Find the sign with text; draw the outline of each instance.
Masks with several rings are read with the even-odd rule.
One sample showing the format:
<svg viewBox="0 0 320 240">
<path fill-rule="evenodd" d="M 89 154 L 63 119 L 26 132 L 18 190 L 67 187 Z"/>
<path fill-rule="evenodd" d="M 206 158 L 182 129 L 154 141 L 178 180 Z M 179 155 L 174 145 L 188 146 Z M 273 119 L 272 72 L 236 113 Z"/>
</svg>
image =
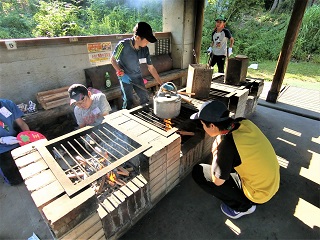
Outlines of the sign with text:
<svg viewBox="0 0 320 240">
<path fill-rule="evenodd" d="M 110 63 L 110 60 L 112 52 L 111 42 L 99 42 L 97 43 L 89 43 L 87 44 L 87 48 L 89 55 L 89 60 L 92 66 L 96 66 L 103 65 Z"/>
</svg>

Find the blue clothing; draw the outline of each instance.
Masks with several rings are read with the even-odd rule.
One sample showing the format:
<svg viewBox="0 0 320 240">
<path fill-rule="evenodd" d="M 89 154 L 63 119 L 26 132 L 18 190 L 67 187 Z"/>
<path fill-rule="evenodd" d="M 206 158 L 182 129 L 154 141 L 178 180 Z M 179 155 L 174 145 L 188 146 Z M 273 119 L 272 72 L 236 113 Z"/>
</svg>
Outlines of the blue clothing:
<svg viewBox="0 0 320 240">
<path fill-rule="evenodd" d="M 136 49 L 134 47 L 134 38 L 132 37 L 133 38 L 128 38 L 120 41 L 117 45 L 113 52 L 113 56 L 116 60 L 119 65 L 124 71 L 124 73 L 128 75 L 132 80 L 138 78 L 142 78 L 141 74 L 140 63 L 147 63 L 148 65 L 152 65 L 151 59 L 150 56 L 149 49 L 147 46 L 142 48 Z"/>
<path fill-rule="evenodd" d="M 17 118 L 21 118 L 24 114 L 23 113 L 17 106 L 17 105 L 10 100 L 4 99 L 0 99 L 0 109 L 7 109 L 11 114 L 10 116 L 6 117 L 2 114 L 0 112 L 0 137 L 9 136 L 16 136 L 17 134 L 16 130 L 14 128 L 14 123 Z M 4 144 L 0 144 L 0 153 L 3 153 L 11 150 L 15 148 L 19 147 L 19 144 L 8 145 Z"/>
<path fill-rule="evenodd" d="M 134 101 L 133 90 L 136 92 L 140 99 L 140 104 L 144 104 L 149 102 L 149 97 L 146 89 L 144 92 L 143 88 L 145 88 L 140 67 L 140 64 L 145 63 L 149 65 L 152 65 L 148 46 L 137 49 L 134 48 L 134 38 L 132 37 L 120 41 L 114 50 L 112 55 L 116 60 L 121 69 L 123 69 L 125 74 L 131 79 L 131 82 L 128 82 L 128 78 L 123 78 L 119 77 L 122 94 L 123 102 L 123 108 L 128 109 L 132 108 Z"/>
</svg>

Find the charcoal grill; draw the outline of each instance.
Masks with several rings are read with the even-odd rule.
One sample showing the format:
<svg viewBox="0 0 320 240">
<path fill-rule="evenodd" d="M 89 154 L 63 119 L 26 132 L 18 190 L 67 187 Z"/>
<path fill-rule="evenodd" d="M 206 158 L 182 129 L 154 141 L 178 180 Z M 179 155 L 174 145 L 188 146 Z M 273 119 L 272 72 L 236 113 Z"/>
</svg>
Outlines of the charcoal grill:
<svg viewBox="0 0 320 240">
<path fill-rule="evenodd" d="M 43 145 L 38 147 L 39 152 L 68 195 L 70 196 L 93 183 L 93 182 L 111 172 L 116 168 L 124 164 L 129 160 L 134 161 L 139 161 L 137 156 L 150 147 L 147 143 L 139 143 L 139 140 L 132 136 L 129 137 L 108 123 L 105 122 L 100 125 L 95 127 L 89 127 L 85 130 L 81 129 L 52 140 Z M 139 166 L 139 163 L 134 165 Z"/>
<path fill-rule="evenodd" d="M 160 118 L 155 115 L 152 108 L 151 107 L 149 112 L 144 111 L 142 107 L 137 107 L 125 113 L 123 113 L 131 118 L 135 118 L 136 120 L 137 121 L 143 125 L 148 124 L 149 128 L 151 124 L 151 126 L 155 127 L 152 129 L 157 132 L 166 137 L 167 137 L 176 132 L 180 129 L 183 128 L 183 125 L 190 120 L 190 116 L 197 111 L 198 111 L 196 108 L 192 107 L 187 108 L 183 107 L 181 107 L 180 114 L 176 118 L 170 119 L 171 123 L 171 128 L 167 129 L 166 125 L 163 119 Z"/>
</svg>

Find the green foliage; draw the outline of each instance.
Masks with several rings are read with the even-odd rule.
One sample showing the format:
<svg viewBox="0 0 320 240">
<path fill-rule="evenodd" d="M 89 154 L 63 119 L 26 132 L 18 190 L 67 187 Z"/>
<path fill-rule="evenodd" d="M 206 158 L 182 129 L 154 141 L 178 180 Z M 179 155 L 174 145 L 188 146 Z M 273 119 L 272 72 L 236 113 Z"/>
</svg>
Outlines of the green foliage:
<svg viewBox="0 0 320 240">
<path fill-rule="evenodd" d="M 273 60 L 277 60 L 278 57 L 281 50 L 287 27 L 289 20 L 287 16 L 285 15 L 276 16 L 272 15 L 263 15 L 260 17 L 255 17 L 247 18 L 245 23 L 241 25 L 243 27 L 237 28 L 234 34 L 236 39 L 235 49 L 235 53 L 240 54 L 247 55 L 251 60 L 256 61 L 260 61 L 266 59 Z"/>
<path fill-rule="evenodd" d="M 80 11 L 79 7 L 76 6 L 70 3 L 55 1 L 49 1 L 47 2 L 43 1 L 39 1 L 39 11 L 34 15 L 34 19 L 37 24 L 36 28 L 33 31 L 34 36 L 39 37 L 44 36 L 48 37 L 67 36 L 81 35 L 81 27 L 79 23 L 78 15 Z"/>
<path fill-rule="evenodd" d="M 320 6 L 314 5 L 306 10 L 302 23 L 298 38 L 296 43 L 294 49 L 292 56 L 297 59 L 302 59 L 304 60 L 308 59 L 308 55 L 313 61 L 320 63 L 320 50 L 319 46 L 320 40 L 320 32 L 319 28 L 320 24 Z"/>
<path fill-rule="evenodd" d="M 31 31 L 34 26 L 34 23 L 32 19 L 32 13 L 34 10 L 34 0 L 23 1 L 22 0 L 18 2 L 14 1 L 0 1 L 0 39 L 24 38 L 33 37 Z"/>
<path fill-rule="evenodd" d="M 124 1 L 117 0 L 119 1 L 108 1 L 102 2 L 96 1 L 92 1 L 90 7 L 88 7 L 86 13 L 87 13 L 86 18 L 90 21 L 87 21 L 86 32 L 92 34 L 117 34 L 132 33 L 133 29 L 137 22 L 142 21 L 148 22 L 151 26 L 154 31 L 162 31 L 162 9 L 161 2 L 156 0 L 140 1 L 140 5 L 133 5 L 129 2 L 128 4 L 120 3 Z"/>
<path fill-rule="evenodd" d="M 209 0 L 205 10 L 205 15 L 203 31 L 202 46 L 203 59 L 206 57 L 204 53 L 211 43 L 211 33 L 215 26 L 214 18 L 219 14 L 223 14 L 228 18 L 227 27 L 231 32 L 235 39 L 235 43 L 233 49 L 234 54 L 240 54 L 247 55 L 252 61 L 273 60 L 277 60 L 282 47 L 284 38 L 287 30 L 293 6 L 294 1 L 288 0 L 284 0 L 275 13 L 273 14 L 261 10 L 263 5 L 261 1 L 241 1 Z M 320 10 L 319 5 L 314 5 L 307 9 L 302 22 L 301 29 L 292 54 L 292 57 L 297 60 L 309 60 L 315 62 L 319 62 L 320 56 L 319 49 L 320 35 L 319 31 L 320 21 Z M 264 5 L 266 7 L 271 6 L 271 1 Z"/>
</svg>

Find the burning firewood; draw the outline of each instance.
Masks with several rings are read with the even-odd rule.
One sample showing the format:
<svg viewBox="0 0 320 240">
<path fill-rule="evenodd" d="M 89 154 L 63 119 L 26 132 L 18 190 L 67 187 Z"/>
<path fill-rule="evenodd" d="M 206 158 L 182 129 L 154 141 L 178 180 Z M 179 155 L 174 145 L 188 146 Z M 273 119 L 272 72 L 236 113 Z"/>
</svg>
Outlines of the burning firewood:
<svg viewBox="0 0 320 240">
<path fill-rule="evenodd" d="M 124 168 L 120 166 L 117 168 L 117 173 L 120 175 L 129 176 L 130 172 L 129 174 L 129 171 Z"/>
<path fill-rule="evenodd" d="M 114 186 L 114 183 L 119 184 L 117 185 L 121 186 L 125 185 L 125 182 L 120 179 L 118 179 L 115 173 L 111 171 L 111 172 L 107 174 L 108 178 L 109 178 L 108 183 L 112 186 Z M 113 185 L 109 183 L 112 182 L 113 184 Z"/>
<path fill-rule="evenodd" d="M 107 176 L 106 175 L 102 177 L 101 180 L 99 187 L 96 192 L 99 193 L 101 193 L 103 189 L 103 187 L 106 181 Z"/>
<path fill-rule="evenodd" d="M 115 182 L 108 180 L 107 179 L 108 184 L 113 187 L 115 186 Z"/>
</svg>

